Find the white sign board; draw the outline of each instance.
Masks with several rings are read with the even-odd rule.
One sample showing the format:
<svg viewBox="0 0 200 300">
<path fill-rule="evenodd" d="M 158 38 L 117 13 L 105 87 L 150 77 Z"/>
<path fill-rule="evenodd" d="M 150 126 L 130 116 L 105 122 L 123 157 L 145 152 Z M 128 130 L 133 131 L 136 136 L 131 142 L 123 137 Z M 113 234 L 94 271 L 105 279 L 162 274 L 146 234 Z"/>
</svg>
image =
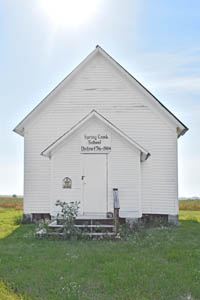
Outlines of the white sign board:
<svg viewBox="0 0 200 300">
<path fill-rule="evenodd" d="M 100 132 L 98 133 L 94 133 L 90 134 L 86 133 L 82 134 L 81 139 L 81 153 L 109 153 L 111 150 L 111 137 L 109 133 L 104 133 Z"/>
</svg>

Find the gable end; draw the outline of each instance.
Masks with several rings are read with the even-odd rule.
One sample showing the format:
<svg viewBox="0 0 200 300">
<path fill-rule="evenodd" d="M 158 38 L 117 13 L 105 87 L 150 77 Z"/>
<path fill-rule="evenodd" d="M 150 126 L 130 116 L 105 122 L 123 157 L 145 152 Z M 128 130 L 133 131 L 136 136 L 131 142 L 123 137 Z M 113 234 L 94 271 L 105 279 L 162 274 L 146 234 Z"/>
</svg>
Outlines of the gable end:
<svg viewBox="0 0 200 300">
<path fill-rule="evenodd" d="M 132 84 L 134 84 L 151 100 L 153 100 L 153 103 L 160 112 L 164 115 L 168 117 L 169 121 L 173 122 L 176 126 L 177 130 L 177 135 L 178 137 L 185 134 L 188 130 L 188 128 L 169 110 L 146 88 L 134 77 L 116 61 L 103 49 L 98 45 L 97 45 L 95 50 L 90 53 L 70 74 L 66 77 L 47 95 L 29 114 L 12 130 L 22 136 L 24 136 L 24 129 L 34 117 L 37 114 L 44 108 L 45 108 L 52 99 L 56 92 L 60 90 L 64 85 L 76 75 L 79 70 L 84 66 L 98 53 L 99 53 L 117 67 L 119 71 L 126 75 L 127 79 L 131 80 Z"/>
</svg>

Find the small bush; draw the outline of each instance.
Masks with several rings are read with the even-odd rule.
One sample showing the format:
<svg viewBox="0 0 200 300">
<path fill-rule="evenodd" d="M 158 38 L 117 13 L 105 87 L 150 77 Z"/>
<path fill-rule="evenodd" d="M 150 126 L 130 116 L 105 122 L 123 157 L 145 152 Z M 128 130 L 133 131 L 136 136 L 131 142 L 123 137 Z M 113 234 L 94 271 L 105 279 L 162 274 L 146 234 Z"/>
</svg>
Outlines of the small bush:
<svg viewBox="0 0 200 300">
<path fill-rule="evenodd" d="M 49 228 L 48 223 L 50 223 L 44 220 L 40 220 L 36 229 L 36 236 L 39 237 L 54 239 L 60 238 L 61 239 L 70 239 L 74 237 L 76 238 L 81 237 L 82 233 L 80 229 L 74 226 L 75 225 L 75 221 L 78 214 L 79 206 L 79 202 L 72 202 L 68 203 L 57 200 L 56 205 L 60 207 L 61 208 L 60 213 L 57 214 L 57 224 L 63 226 L 53 230 L 53 229 Z"/>
<path fill-rule="evenodd" d="M 68 203 L 57 200 L 56 205 L 57 207 L 58 205 L 61 209 L 61 212 L 57 214 L 57 219 L 58 217 L 59 221 L 63 226 L 62 228 L 58 229 L 58 232 L 63 233 L 63 238 L 65 239 L 69 239 L 73 237 L 78 237 L 81 233 L 80 229 L 74 226 L 75 225 L 75 221 L 78 214 L 80 202 L 76 202 L 78 201 Z"/>
<path fill-rule="evenodd" d="M 139 221 L 137 222 L 136 222 L 132 224 L 127 223 L 121 224 L 119 230 L 119 234 L 122 239 L 125 239 L 129 237 L 134 235 L 135 233 L 140 231 L 140 230 L 145 227 L 144 226 L 141 221 L 140 223 Z"/>
</svg>

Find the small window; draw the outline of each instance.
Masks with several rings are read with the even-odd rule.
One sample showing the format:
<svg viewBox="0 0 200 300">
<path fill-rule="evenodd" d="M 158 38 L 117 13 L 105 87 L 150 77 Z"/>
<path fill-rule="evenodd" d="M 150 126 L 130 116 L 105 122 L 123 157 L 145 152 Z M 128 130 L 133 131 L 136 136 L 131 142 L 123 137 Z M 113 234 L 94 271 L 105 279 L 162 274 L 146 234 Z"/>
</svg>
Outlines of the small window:
<svg viewBox="0 0 200 300">
<path fill-rule="evenodd" d="M 65 177 L 63 180 L 63 186 L 61 187 L 65 188 L 70 189 L 72 188 L 72 181 L 69 177 Z"/>
</svg>

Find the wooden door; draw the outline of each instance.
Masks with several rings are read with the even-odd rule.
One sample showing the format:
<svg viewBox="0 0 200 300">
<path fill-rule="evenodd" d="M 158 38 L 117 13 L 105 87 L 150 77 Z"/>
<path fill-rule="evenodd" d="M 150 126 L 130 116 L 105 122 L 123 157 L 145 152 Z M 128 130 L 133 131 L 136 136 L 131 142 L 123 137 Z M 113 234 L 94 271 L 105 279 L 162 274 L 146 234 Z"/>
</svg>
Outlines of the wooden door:
<svg viewBox="0 0 200 300">
<path fill-rule="evenodd" d="M 83 173 L 82 177 L 83 185 L 83 211 L 84 215 L 99 215 L 106 214 L 107 206 L 107 183 L 106 154 L 83 154 Z"/>
</svg>

